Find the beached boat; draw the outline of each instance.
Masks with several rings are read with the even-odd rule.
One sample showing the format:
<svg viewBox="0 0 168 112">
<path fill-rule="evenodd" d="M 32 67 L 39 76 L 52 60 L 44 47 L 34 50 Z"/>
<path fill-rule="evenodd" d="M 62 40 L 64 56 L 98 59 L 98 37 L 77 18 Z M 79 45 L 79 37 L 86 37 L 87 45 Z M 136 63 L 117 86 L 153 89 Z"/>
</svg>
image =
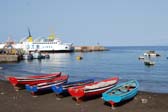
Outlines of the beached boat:
<svg viewBox="0 0 168 112">
<path fill-rule="evenodd" d="M 136 80 L 132 80 L 124 83 L 122 83 L 116 86 L 115 87 L 108 90 L 102 94 L 102 98 L 105 102 L 109 102 L 112 106 L 113 108 L 114 106 L 114 104 L 119 103 L 119 102 L 127 100 L 132 98 L 136 95 L 138 91 L 139 84 Z"/>
<path fill-rule="evenodd" d="M 21 86 L 27 84 L 31 85 L 40 83 L 50 81 L 57 77 L 59 77 L 61 74 L 61 72 L 57 72 L 59 73 L 46 74 L 42 75 L 28 76 L 23 76 L 19 77 L 9 76 L 7 78 L 13 86 Z"/>
<path fill-rule="evenodd" d="M 155 65 L 155 62 L 148 60 L 144 60 L 144 64 L 150 66 L 151 65 Z"/>
<path fill-rule="evenodd" d="M 71 87 L 81 86 L 91 83 L 95 82 L 94 81 L 93 79 L 89 79 L 85 80 L 82 80 L 78 81 L 70 82 L 60 85 L 56 86 L 52 86 L 52 90 L 57 94 L 55 95 L 58 95 L 65 92 L 68 92 L 68 88 Z"/>
<path fill-rule="evenodd" d="M 30 94 L 34 94 L 33 95 L 38 92 L 42 92 L 46 91 L 51 90 L 52 85 L 53 86 L 56 86 L 67 82 L 68 78 L 68 75 L 65 75 L 58 77 L 53 80 L 49 82 L 40 83 L 35 85 L 31 85 L 33 86 L 26 84 L 25 86 L 26 90 L 32 93 Z"/>
<path fill-rule="evenodd" d="M 117 83 L 119 79 L 118 77 L 112 77 L 114 78 L 110 78 L 96 82 L 89 84 L 81 86 L 73 87 L 68 88 L 68 92 L 69 92 L 71 96 L 76 98 L 77 102 L 79 102 L 80 98 L 86 97 L 89 96 L 94 96 L 99 95 L 109 89 L 115 86 L 116 82 Z"/>
</svg>

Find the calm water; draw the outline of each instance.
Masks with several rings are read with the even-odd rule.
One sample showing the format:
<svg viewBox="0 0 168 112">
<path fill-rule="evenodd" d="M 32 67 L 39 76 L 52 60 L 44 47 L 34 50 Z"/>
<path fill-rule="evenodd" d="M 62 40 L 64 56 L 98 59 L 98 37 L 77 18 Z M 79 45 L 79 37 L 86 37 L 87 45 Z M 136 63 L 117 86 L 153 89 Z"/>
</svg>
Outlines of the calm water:
<svg viewBox="0 0 168 112">
<path fill-rule="evenodd" d="M 36 74 L 56 72 L 61 71 L 65 73 L 70 75 L 70 79 L 68 80 L 77 80 L 81 79 L 94 78 L 98 80 L 114 76 L 119 76 L 121 82 L 127 81 L 131 79 L 137 79 L 140 83 L 140 90 L 164 93 L 168 93 L 168 59 L 165 58 L 168 57 L 168 47 L 109 47 L 110 51 L 97 52 L 79 53 L 62 53 L 50 54 L 50 59 L 27 61 L 22 61 L 18 63 L 14 63 L 0 64 L 0 66 L 4 68 L 3 70 L 0 70 L 1 77 L 9 75 L 19 76 L 31 74 Z M 142 60 L 138 60 L 138 57 L 148 50 L 154 50 L 162 56 L 160 57 L 151 58 L 151 60 L 155 61 L 157 63 L 153 66 L 149 67 L 145 66 Z M 79 61 L 75 59 L 77 55 L 82 55 L 84 59 Z"/>
</svg>

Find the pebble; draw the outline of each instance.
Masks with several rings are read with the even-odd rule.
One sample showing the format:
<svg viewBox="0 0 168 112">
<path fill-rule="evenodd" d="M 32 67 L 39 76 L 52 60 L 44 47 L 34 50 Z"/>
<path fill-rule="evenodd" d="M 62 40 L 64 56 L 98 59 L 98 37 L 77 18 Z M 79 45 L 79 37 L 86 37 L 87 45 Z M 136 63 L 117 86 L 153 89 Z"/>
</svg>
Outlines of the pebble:
<svg viewBox="0 0 168 112">
<path fill-rule="evenodd" d="M 148 99 L 141 99 L 141 102 L 144 104 L 148 103 Z"/>
<path fill-rule="evenodd" d="M 1 92 L 0 94 L 3 95 L 4 95 L 4 92 Z"/>
</svg>

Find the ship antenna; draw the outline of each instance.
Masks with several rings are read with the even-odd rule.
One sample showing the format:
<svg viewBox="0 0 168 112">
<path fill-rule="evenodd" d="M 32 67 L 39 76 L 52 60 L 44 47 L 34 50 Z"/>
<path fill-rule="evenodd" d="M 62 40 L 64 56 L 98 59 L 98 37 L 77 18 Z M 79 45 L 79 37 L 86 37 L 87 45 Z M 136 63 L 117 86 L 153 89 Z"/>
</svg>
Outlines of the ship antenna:
<svg viewBox="0 0 168 112">
<path fill-rule="evenodd" d="M 29 26 L 28 29 L 29 37 L 32 37 L 31 34 Z"/>
</svg>

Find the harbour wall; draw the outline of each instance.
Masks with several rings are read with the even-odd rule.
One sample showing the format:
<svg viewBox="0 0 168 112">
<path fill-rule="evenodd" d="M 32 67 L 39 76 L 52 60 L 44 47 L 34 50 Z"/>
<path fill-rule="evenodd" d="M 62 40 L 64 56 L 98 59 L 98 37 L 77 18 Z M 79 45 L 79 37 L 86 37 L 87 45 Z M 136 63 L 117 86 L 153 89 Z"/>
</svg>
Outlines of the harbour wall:
<svg viewBox="0 0 168 112">
<path fill-rule="evenodd" d="M 19 61 L 19 56 L 17 55 L 10 55 L 2 54 L 4 55 L 0 55 L 0 62 L 15 62 Z"/>
<path fill-rule="evenodd" d="M 77 52 L 86 52 L 99 51 L 104 51 L 109 50 L 103 46 L 74 46 L 74 51 Z"/>
</svg>

